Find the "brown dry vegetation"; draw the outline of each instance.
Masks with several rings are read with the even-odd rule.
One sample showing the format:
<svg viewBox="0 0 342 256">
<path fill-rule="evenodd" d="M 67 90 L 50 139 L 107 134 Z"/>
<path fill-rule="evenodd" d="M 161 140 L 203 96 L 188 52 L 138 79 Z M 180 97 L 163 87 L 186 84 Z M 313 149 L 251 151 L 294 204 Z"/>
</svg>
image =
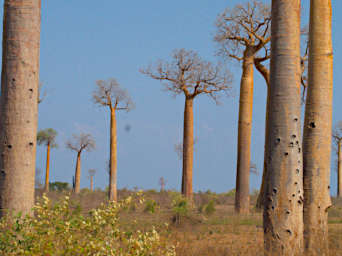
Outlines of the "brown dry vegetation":
<svg viewBox="0 0 342 256">
<path fill-rule="evenodd" d="M 153 226 L 160 232 L 162 239 L 170 241 L 176 246 L 177 255 L 186 256 L 209 256 L 248 255 L 259 256 L 263 255 L 263 242 L 262 213 L 255 210 L 255 206 L 256 195 L 251 196 L 250 214 L 245 216 L 239 216 L 234 213 L 234 193 L 229 193 L 217 194 L 210 192 L 194 193 L 195 206 L 190 210 L 186 216 L 181 217 L 180 222 L 174 222 L 175 211 L 173 210 L 172 202 L 175 197 L 179 196 L 178 192 L 170 191 L 158 192 L 154 190 L 149 190 L 144 192 L 145 202 L 141 205 L 134 205 L 123 212 L 120 217 L 122 228 L 130 232 L 137 230 L 150 230 Z M 342 199 L 333 199 L 334 204 L 329 211 L 329 233 L 330 255 L 342 255 Z M 87 189 L 83 189 L 79 195 L 72 195 L 71 198 L 73 203 L 76 208 L 80 208 L 85 215 L 90 209 L 95 208 L 107 200 L 107 192 L 99 190 L 91 192 Z M 215 212 L 209 215 L 198 210 L 204 205 L 211 201 L 215 201 Z M 66 192 L 49 192 L 48 196 L 52 201 L 56 201 L 62 197 Z M 135 192 L 126 189 L 118 190 L 119 200 L 133 194 Z M 146 206 L 148 201 L 156 202 L 155 213 L 146 212 Z M 37 191 L 37 196 L 43 195 L 41 191 Z"/>
</svg>

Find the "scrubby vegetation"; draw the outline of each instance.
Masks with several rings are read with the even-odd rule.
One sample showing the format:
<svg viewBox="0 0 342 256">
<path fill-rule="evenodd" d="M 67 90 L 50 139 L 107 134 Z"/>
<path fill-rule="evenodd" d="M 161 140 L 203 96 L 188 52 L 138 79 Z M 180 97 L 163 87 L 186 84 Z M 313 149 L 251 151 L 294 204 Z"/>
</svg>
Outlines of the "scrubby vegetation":
<svg viewBox="0 0 342 256">
<path fill-rule="evenodd" d="M 120 228 L 120 220 L 119 215 L 127 206 L 132 204 L 133 199 L 131 196 L 118 203 L 109 202 L 108 204 L 102 204 L 96 209 L 91 210 L 86 214 L 82 214 L 79 207 L 71 202 L 69 196 L 65 196 L 63 200 L 57 203 L 51 204 L 49 198 L 43 195 L 42 199 L 34 207 L 34 216 L 21 216 L 20 214 L 12 217 L 2 218 L 0 224 L 0 249 L 1 255 L 68 255 L 72 256 L 81 255 L 146 256 L 144 255 L 159 256 L 171 256 L 175 255 L 175 247 L 161 239 L 159 234 L 152 225 L 148 231 L 134 230 L 134 232 Z"/>
<path fill-rule="evenodd" d="M 193 202 L 187 201 L 179 192 L 173 191 L 157 192 L 153 190 L 146 191 L 140 194 L 135 191 L 124 189 L 118 191 L 119 203 L 107 203 L 107 192 L 99 190 L 92 192 L 87 189 L 82 189 L 79 195 L 69 195 L 69 191 L 52 191 L 45 197 L 38 191 L 39 196 L 34 209 L 35 213 L 34 217 L 28 217 L 16 216 L 2 220 L 0 224 L 0 255 L 117 255 L 165 256 L 169 255 L 192 256 L 213 256 L 248 255 L 259 256 L 263 255 L 263 241 L 262 214 L 254 209 L 255 195 L 251 195 L 251 214 L 244 216 L 234 215 L 234 195 L 227 193 L 218 194 L 210 191 L 195 193 Z M 339 255 L 342 249 L 342 201 L 335 200 L 334 205 L 329 212 L 329 226 L 331 255 Z"/>
</svg>

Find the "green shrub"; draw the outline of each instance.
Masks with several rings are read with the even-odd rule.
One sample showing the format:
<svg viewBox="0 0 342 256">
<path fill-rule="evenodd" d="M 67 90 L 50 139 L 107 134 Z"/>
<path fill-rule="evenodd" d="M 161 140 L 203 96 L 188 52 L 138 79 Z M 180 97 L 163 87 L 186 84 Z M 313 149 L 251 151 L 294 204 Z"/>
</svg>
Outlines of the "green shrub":
<svg viewBox="0 0 342 256">
<path fill-rule="evenodd" d="M 132 196 L 118 203 L 111 202 L 96 209 L 90 211 L 88 215 L 83 215 L 78 211 L 74 211 L 70 205 L 68 196 L 62 202 L 52 205 L 47 197 L 44 194 L 42 203 L 37 203 L 34 208 L 34 213 L 35 217 L 27 216 L 23 217 L 19 215 L 5 217 L 0 220 L 0 255 L 39 255 L 43 256 L 48 255 L 52 256 L 57 255 L 73 256 L 82 255 L 101 255 L 105 256 L 109 255 L 122 256 L 175 256 L 175 248 L 162 239 L 154 228 L 147 232 L 136 231 L 132 232 L 122 231 L 119 227 L 119 212 L 132 202 Z"/>
<path fill-rule="evenodd" d="M 49 187 L 50 191 L 56 191 L 60 192 L 62 191 L 66 191 L 70 190 L 70 188 L 69 183 L 65 182 L 61 182 L 55 181 L 57 182 L 51 182 L 49 183 Z"/>
<path fill-rule="evenodd" d="M 201 205 L 199 209 L 200 212 L 205 214 L 207 215 L 211 215 L 216 211 L 215 206 L 215 202 L 214 200 L 210 200 L 207 204 Z"/>
<path fill-rule="evenodd" d="M 174 214 L 173 218 L 173 222 L 179 224 L 181 223 L 181 219 L 189 214 L 189 205 L 187 199 L 180 195 L 173 200 L 172 205 L 172 210 Z"/>
<path fill-rule="evenodd" d="M 234 189 L 231 190 L 226 193 L 227 196 L 233 196 L 231 197 L 235 196 L 236 190 Z"/>
<path fill-rule="evenodd" d="M 147 200 L 146 203 L 145 207 L 144 212 L 153 213 L 157 212 L 156 211 L 159 207 L 155 200 L 149 199 L 151 200 Z"/>
</svg>

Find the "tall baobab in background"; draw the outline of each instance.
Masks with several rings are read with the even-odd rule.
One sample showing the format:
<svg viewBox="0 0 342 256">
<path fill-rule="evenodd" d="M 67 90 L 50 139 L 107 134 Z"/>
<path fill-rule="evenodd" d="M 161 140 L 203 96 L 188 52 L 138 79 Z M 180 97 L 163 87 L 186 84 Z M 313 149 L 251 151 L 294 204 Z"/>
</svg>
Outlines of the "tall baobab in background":
<svg viewBox="0 0 342 256">
<path fill-rule="evenodd" d="M 300 88 L 301 78 L 300 55 L 300 0 L 272 0 L 271 50 L 270 81 L 270 111 L 267 123 L 269 133 L 267 153 L 267 170 L 268 174 L 266 187 L 263 222 L 264 228 L 265 250 L 270 255 L 303 255 L 303 180 L 301 136 L 301 101 Z"/>
<path fill-rule="evenodd" d="M 192 185 L 193 167 L 193 148 L 194 144 L 193 125 L 193 102 L 196 97 L 201 94 L 205 94 L 212 98 L 217 104 L 219 92 L 228 92 L 230 88 L 231 77 L 227 70 L 222 69 L 220 65 L 215 65 L 207 61 L 202 60 L 197 53 L 183 49 L 173 51 L 171 62 L 159 61 L 156 66 L 150 66 L 140 72 L 154 79 L 161 81 L 167 90 L 175 95 L 184 94 L 185 98 L 184 120 L 183 141 L 183 155 L 182 194 L 191 201 L 193 193 Z"/>
<path fill-rule="evenodd" d="M 40 34 L 41 10 L 41 0 L 4 0 L 3 36 L 1 86 L 0 129 L 0 216 L 4 215 L 7 210 L 18 212 L 19 210 L 24 214 L 29 213 L 34 203 L 35 165 L 36 153 L 36 146 L 37 120 L 38 106 L 37 102 L 38 94 L 39 72 Z"/>
<path fill-rule="evenodd" d="M 332 11 L 331 0 L 311 0 L 310 9 L 309 50 L 308 86 L 306 100 L 303 140 L 303 161 L 304 183 L 304 239 L 306 252 L 310 255 L 324 256 L 329 254 L 328 231 L 328 209 L 331 205 L 330 192 L 330 171 L 331 149 L 332 111 L 333 75 L 333 55 L 331 29 Z"/>
<path fill-rule="evenodd" d="M 110 167 L 109 176 L 109 201 L 117 201 L 117 132 L 116 117 L 117 111 L 124 110 L 128 112 L 133 106 L 131 99 L 127 91 L 120 87 L 119 83 L 113 78 L 106 81 L 102 80 L 98 80 L 96 83 L 96 88 L 93 94 L 93 98 L 95 103 L 108 108 L 110 111 L 110 154 L 109 169 Z"/>
<path fill-rule="evenodd" d="M 239 118 L 238 126 L 237 167 L 236 183 L 235 208 L 236 212 L 245 214 L 249 213 L 250 150 L 252 123 L 253 99 L 253 84 L 254 62 L 260 63 L 262 59 L 258 56 L 261 52 L 266 55 L 265 46 L 270 40 L 269 29 L 271 20 L 269 7 L 263 4 L 259 1 L 252 1 L 252 3 L 247 3 L 244 5 L 238 5 L 231 10 L 227 10 L 219 16 L 217 23 L 218 32 L 214 40 L 219 43 L 220 47 L 219 53 L 226 57 L 242 62 L 242 75 L 240 85 Z M 269 57 L 262 57 L 266 59 Z"/>
<path fill-rule="evenodd" d="M 337 158 L 338 161 L 337 166 L 337 197 L 341 198 L 342 196 L 342 148 L 341 150 L 342 142 L 342 121 L 339 121 L 336 126 L 335 126 L 333 131 L 332 138 L 336 146 Z"/>
<path fill-rule="evenodd" d="M 47 192 L 49 191 L 49 173 L 50 167 L 49 169 L 50 163 L 50 149 L 52 148 L 56 148 L 57 146 L 56 142 L 55 141 L 57 134 L 57 133 L 54 129 L 50 128 L 47 129 L 41 130 L 40 130 L 37 135 L 37 144 L 40 145 L 44 144 L 47 148 L 46 168 L 45 177 L 45 182 L 44 191 Z"/>
<path fill-rule="evenodd" d="M 90 180 L 90 191 L 93 192 L 94 190 L 94 178 L 96 171 L 95 169 L 90 169 L 89 168 L 88 173 Z"/>
<path fill-rule="evenodd" d="M 80 186 L 81 166 L 81 153 L 84 151 L 91 151 L 95 149 L 95 141 L 91 135 L 89 134 L 82 133 L 79 135 L 73 135 L 73 138 L 67 141 L 66 144 L 67 148 L 77 152 L 77 158 L 75 172 L 75 181 L 74 191 L 77 195 L 80 191 Z"/>
</svg>

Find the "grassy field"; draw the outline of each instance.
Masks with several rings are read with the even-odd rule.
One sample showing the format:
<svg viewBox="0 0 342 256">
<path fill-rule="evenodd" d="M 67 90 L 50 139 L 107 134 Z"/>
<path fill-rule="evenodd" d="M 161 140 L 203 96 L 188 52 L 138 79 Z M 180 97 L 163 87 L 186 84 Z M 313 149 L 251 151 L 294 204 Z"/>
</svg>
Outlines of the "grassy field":
<svg viewBox="0 0 342 256">
<path fill-rule="evenodd" d="M 263 239 L 262 214 L 254 209 L 255 195 L 251 199 L 251 214 L 247 216 L 238 216 L 234 214 L 233 206 L 234 200 L 234 192 L 223 194 L 216 194 L 209 191 L 201 193 L 196 193 L 194 197 L 195 205 L 189 206 L 182 199 L 178 192 L 171 191 L 159 192 L 152 190 L 143 192 L 144 202 L 141 204 L 133 204 L 120 213 L 120 227 L 128 232 L 133 232 L 137 230 L 148 231 L 154 226 L 156 230 L 160 232 L 161 238 L 173 243 L 176 247 L 177 255 L 185 256 L 238 255 L 252 255 L 254 256 L 263 255 Z M 334 200 L 334 205 L 329 211 L 329 230 L 331 255 L 342 255 L 342 201 Z M 106 193 L 102 191 L 91 192 L 85 189 L 78 196 L 72 195 L 71 199 L 75 206 L 79 208 L 85 215 L 91 209 L 96 208 L 102 203 L 106 201 Z M 52 201 L 56 201 L 63 197 L 66 193 L 56 192 L 51 192 L 47 195 Z M 119 198 L 123 199 L 135 193 L 127 190 L 119 190 Z"/>
</svg>

